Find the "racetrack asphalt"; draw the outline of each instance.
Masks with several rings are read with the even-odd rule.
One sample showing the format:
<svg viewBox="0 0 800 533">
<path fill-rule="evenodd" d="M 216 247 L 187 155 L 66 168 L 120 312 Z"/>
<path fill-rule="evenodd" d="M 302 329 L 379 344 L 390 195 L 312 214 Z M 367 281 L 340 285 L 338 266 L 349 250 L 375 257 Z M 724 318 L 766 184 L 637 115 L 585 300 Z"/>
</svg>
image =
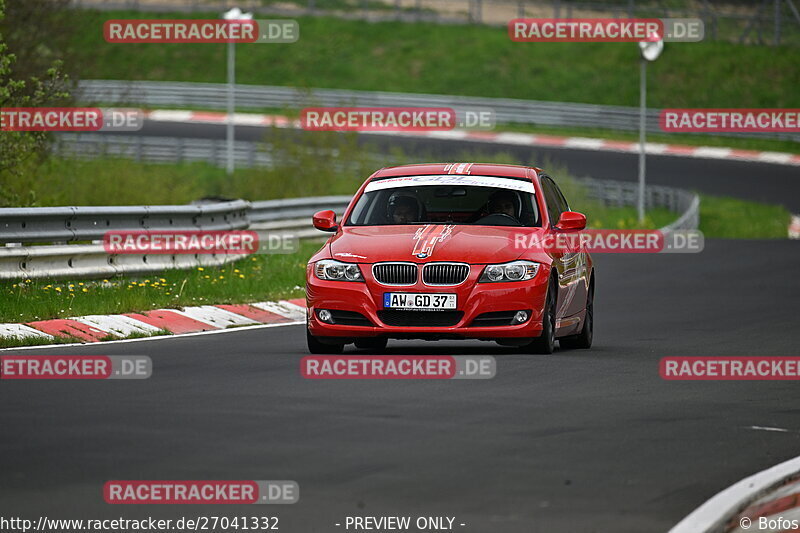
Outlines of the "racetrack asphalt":
<svg viewBox="0 0 800 533">
<path fill-rule="evenodd" d="M 278 515 L 283 532 L 336 532 L 347 515 L 456 516 L 457 532 L 516 533 L 664 532 L 712 495 L 740 479 L 797 455 L 800 448 L 800 390 L 795 382 L 674 382 L 660 379 L 657 365 L 663 356 L 798 356 L 798 242 L 709 240 L 700 254 L 595 255 L 597 282 L 595 347 L 588 351 L 558 351 L 550 356 L 525 356 L 483 341 L 390 341 L 390 354 L 491 354 L 497 358 L 497 376 L 490 380 L 416 381 L 304 381 L 299 372 L 300 358 L 306 354 L 303 326 L 278 327 L 116 344 L 10 351 L 2 354 L 149 354 L 154 366 L 152 378 L 141 381 L 0 381 L 0 500 L 5 516 L 68 518 Z M 292 479 L 300 484 L 300 503 L 288 506 L 114 506 L 103 503 L 102 484 L 113 479 Z M 783 428 L 785 432 L 756 430 L 751 426 Z"/>
<path fill-rule="evenodd" d="M 709 194 L 731 196 L 749 200 L 784 205 L 794 213 L 800 212 L 800 167 L 796 166 L 738 160 L 727 160 L 659 155 L 647 155 L 647 183 L 689 189 Z M 545 168 L 564 168 L 574 176 L 631 181 L 638 180 L 638 154 L 610 152 L 562 147 L 523 146 L 484 142 L 427 138 L 395 137 L 362 134 L 359 139 L 376 147 L 383 152 L 392 147 L 401 147 L 407 154 L 417 154 L 421 160 L 444 161 L 461 160 L 465 153 L 510 154 L 522 163 Z M 217 124 L 158 122 L 148 120 L 141 131 L 119 134 L 194 138 L 225 139 L 225 124 Z M 255 141 L 263 140 L 269 132 L 268 128 L 253 126 L 236 126 L 236 140 Z"/>
</svg>

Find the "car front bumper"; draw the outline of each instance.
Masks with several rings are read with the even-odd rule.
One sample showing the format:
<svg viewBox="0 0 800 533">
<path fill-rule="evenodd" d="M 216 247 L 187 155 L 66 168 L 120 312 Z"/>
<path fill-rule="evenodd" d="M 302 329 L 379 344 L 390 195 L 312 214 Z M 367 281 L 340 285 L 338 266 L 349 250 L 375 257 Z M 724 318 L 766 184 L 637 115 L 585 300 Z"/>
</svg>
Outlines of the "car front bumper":
<svg viewBox="0 0 800 533">
<path fill-rule="evenodd" d="M 307 274 L 307 307 L 309 331 L 313 336 L 353 338 L 373 337 L 438 339 L 445 338 L 501 339 L 540 337 L 542 329 L 542 314 L 547 288 L 549 269 L 543 264 L 535 277 L 529 281 L 494 283 L 477 283 L 478 279 L 483 270 L 483 265 L 472 265 L 468 278 L 463 284 L 452 286 L 428 286 L 419 281 L 416 285 L 392 286 L 379 284 L 362 264 L 365 282 L 349 282 L 322 280 L 316 277 L 310 264 Z M 388 292 L 443 294 L 457 294 L 457 306 L 453 321 L 447 325 L 425 325 L 426 322 L 443 322 L 434 315 L 448 311 L 414 311 L 413 324 L 393 325 L 399 320 L 388 320 L 383 304 L 383 295 Z M 528 319 L 521 324 L 484 326 L 474 320 L 485 313 L 517 312 L 523 310 L 528 312 Z M 322 322 L 318 316 L 318 311 L 323 309 L 361 314 L 368 322 L 361 325 Z"/>
</svg>

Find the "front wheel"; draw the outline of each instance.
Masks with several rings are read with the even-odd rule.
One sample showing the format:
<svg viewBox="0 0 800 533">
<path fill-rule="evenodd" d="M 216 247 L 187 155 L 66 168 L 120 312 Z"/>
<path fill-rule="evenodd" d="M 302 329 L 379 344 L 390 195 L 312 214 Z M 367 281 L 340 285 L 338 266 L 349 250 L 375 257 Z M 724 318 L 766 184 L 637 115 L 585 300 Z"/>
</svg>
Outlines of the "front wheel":
<svg viewBox="0 0 800 533">
<path fill-rule="evenodd" d="M 541 335 L 523 348 L 526 353 L 539 354 L 552 354 L 555 346 L 556 316 L 557 285 L 552 281 L 548 287 L 542 318 L 543 326 Z"/>
<path fill-rule="evenodd" d="M 569 349 L 587 349 L 591 348 L 593 339 L 593 308 L 594 284 L 592 280 L 587 297 L 586 312 L 583 327 L 579 334 L 561 338 L 559 340 L 560 348 Z"/>
<path fill-rule="evenodd" d="M 343 353 L 344 343 L 336 343 L 332 341 L 332 338 L 328 337 L 318 337 L 311 335 L 307 329 L 307 345 L 310 353 L 322 355 L 329 354 L 333 355 Z M 328 342 L 323 342 L 323 339 L 328 340 Z"/>
</svg>

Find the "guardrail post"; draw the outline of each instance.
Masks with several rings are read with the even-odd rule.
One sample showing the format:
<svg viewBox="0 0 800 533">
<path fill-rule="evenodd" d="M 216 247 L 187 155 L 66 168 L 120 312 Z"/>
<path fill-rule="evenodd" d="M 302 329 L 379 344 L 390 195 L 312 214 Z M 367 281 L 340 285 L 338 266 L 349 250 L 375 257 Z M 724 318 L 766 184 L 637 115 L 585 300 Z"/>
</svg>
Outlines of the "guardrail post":
<svg viewBox="0 0 800 533">
<path fill-rule="evenodd" d="M 183 163 L 184 159 L 184 138 L 182 137 L 177 138 L 176 155 L 177 163 Z"/>
<path fill-rule="evenodd" d="M 248 143 L 248 168 L 256 168 L 256 143 Z"/>
</svg>

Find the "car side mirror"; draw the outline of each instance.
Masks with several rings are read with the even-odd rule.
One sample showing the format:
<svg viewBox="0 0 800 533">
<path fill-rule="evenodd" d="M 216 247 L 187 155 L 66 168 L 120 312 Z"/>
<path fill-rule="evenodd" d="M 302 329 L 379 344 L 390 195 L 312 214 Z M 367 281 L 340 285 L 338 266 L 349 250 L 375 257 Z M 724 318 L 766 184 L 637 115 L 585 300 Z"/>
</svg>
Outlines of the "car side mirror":
<svg viewBox="0 0 800 533">
<path fill-rule="evenodd" d="M 572 211 L 566 211 L 562 213 L 555 227 L 557 229 L 567 231 L 576 231 L 585 229 L 587 221 L 584 214 Z"/>
<path fill-rule="evenodd" d="M 312 218 L 314 227 L 319 230 L 329 232 L 334 232 L 338 230 L 338 225 L 336 222 L 336 215 L 334 211 L 330 210 L 323 210 L 325 211 L 320 211 L 314 214 Z"/>
</svg>

